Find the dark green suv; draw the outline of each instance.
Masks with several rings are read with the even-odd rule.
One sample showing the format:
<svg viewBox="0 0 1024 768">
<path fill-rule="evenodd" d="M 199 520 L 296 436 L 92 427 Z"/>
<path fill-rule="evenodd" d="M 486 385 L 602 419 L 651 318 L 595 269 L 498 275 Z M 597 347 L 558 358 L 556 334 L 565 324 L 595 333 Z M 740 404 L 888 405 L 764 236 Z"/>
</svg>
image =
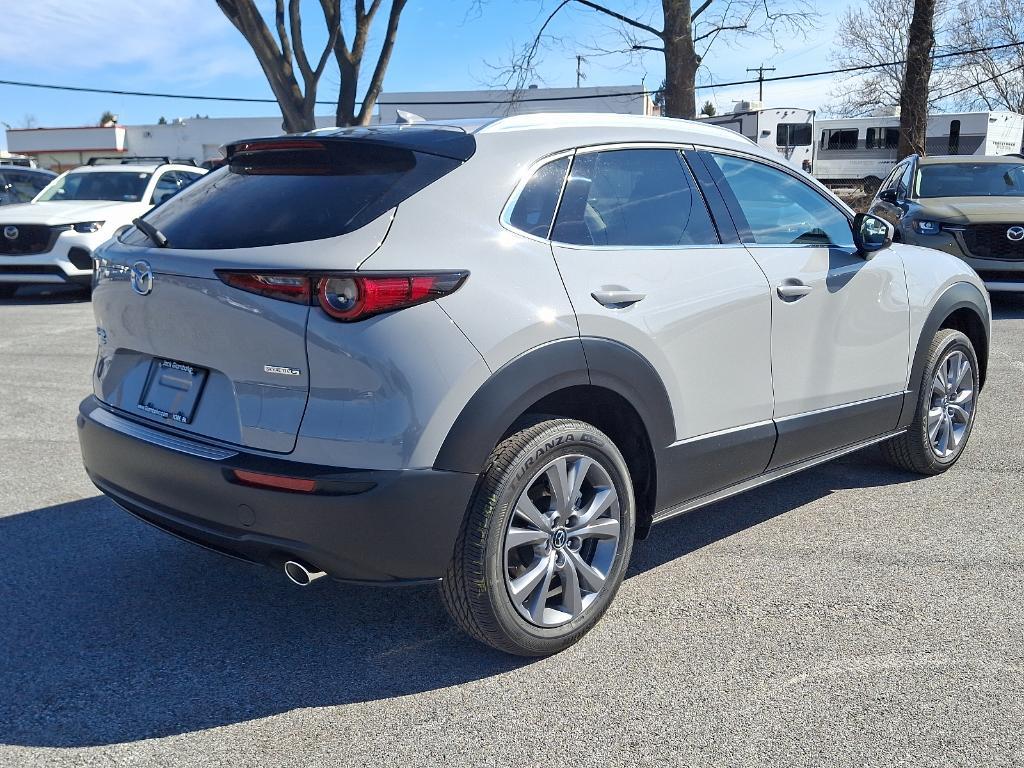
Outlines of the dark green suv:
<svg viewBox="0 0 1024 768">
<path fill-rule="evenodd" d="M 895 238 L 904 242 L 945 251 L 961 258 L 974 268 L 990 291 L 1024 291 L 1024 156 L 944 156 L 922 157 L 911 155 L 896 165 L 881 185 L 868 211 L 889 221 L 895 226 Z"/>
</svg>

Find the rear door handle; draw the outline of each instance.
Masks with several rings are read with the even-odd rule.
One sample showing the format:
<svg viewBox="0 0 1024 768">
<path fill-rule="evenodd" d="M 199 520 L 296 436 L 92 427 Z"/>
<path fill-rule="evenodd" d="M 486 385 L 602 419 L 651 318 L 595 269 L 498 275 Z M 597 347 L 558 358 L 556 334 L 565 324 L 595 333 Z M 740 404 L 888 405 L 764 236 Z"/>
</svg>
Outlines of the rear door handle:
<svg viewBox="0 0 1024 768">
<path fill-rule="evenodd" d="M 626 290 L 597 290 L 591 294 L 596 301 L 605 306 L 613 308 L 624 308 L 636 303 L 644 299 L 647 294 Z"/>
<path fill-rule="evenodd" d="M 812 291 L 812 286 L 807 285 L 795 279 L 791 279 L 793 280 L 782 283 L 777 286 L 777 292 L 780 298 L 784 300 L 791 301 L 796 300 L 808 294 Z"/>
</svg>

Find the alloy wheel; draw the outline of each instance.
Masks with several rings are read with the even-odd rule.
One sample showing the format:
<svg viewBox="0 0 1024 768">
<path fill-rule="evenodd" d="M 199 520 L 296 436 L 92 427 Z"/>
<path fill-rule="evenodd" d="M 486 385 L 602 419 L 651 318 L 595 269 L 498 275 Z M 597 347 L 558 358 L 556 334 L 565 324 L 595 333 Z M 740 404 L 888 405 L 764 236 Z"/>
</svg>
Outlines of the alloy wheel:
<svg viewBox="0 0 1024 768">
<path fill-rule="evenodd" d="M 931 401 L 927 418 L 927 430 L 933 452 L 939 459 L 948 459 L 956 455 L 963 442 L 974 415 L 974 405 L 975 397 L 973 368 L 967 356 L 962 351 L 952 350 L 937 366 L 932 381 Z"/>
<path fill-rule="evenodd" d="M 517 501 L 504 538 L 504 573 L 507 592 L 518 613 L 532 624 L 542 627 L 556 627 L 577 618 L 596 600 L 606 581 L 620 545 L 620 502 L 609 473 L 597 460 L 585 455 L 566 455 L 553 460 L 534 475 Z"/>
</svg>

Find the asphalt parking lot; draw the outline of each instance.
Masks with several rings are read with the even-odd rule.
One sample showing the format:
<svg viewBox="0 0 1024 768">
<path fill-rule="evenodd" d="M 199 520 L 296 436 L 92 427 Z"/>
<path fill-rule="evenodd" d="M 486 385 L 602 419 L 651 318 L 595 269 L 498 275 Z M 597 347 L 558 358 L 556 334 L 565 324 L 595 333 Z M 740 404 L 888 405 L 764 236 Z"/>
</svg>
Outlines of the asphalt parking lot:
<svg viewBox="0 0 1024 768">
<path fill-rule="evenodd" d="M 0 304 L 0 564 L 0 766 L 70 765 L 519 765 L 1024 765 L 1024 319 L 1024 298 L 997 298 L 992 357 L 975 432 L 960 465 L 942 477 L 923 479 L 892 470 L 870 450 L 667 523 L 636 547 L 630 574 L 603 622 L 576 647 L 539 662 L 510 658 L 475 644 L 454 631 L 433 588 L 402 590 L 323 584 L 299 590 L 278 573 L 225 559 L 154 531 L 115 508 L 92 487 L 81 467 L 74 423 L 77 402 L 88 390 L 95 334 L 89 302 L 74 294 L 37 292 Z"/>
</svg>

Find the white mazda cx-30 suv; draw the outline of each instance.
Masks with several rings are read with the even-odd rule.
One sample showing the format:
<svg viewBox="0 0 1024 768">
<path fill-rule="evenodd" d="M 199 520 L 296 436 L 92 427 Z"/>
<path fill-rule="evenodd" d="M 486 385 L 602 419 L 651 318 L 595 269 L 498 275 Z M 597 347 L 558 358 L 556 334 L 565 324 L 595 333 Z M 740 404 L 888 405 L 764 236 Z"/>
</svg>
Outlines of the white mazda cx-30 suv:
<svg viewBox="0 0 1024 768">
<path fill-rule="evenodd" d="M 141 162 L 126 158 L 113 165 L 98 164 L 84 166 L 61 174 L 38 193 L 31 202 L 0 207 L 0 298 L 11 297 L 21 285 L 46 283 L 90 285 L 93 272 L 92 255 L 95 248 L 154 206 L 163 202 L 205 174 L 206 169 L 180 164 Z"/>
<path fill-rule="evenodd" d="M 78 423 L 85 466 L 96 485 L 130 513 L 164 530 L 229 555 L 275 566 L 300 585 L 322 578 L 381 583 L 439 581 L 454 621 L 473 637 L 515 654 L 554 653 L 578 639 L 601 618 L 624 577 L 635 538 L 656 535 L 653 524 L 877 442 L 900 467 L 925 474 L 945 471 L 958 460 L 970 435 L 985 377 L 991 320 L 987 294 L 974 271 L 948 253 L 891 243 L 892 228 L 880 218 L 854 214 L 819 183 L 730 130 L 687 121 L 623 116 L 548 114 L 448 125 L 382 126 L 238 142 L 227 148 L 228 162 L 100 248 L 93 299 L 99 340 L 92 395 L 81 404 Z"/>
</svg>

